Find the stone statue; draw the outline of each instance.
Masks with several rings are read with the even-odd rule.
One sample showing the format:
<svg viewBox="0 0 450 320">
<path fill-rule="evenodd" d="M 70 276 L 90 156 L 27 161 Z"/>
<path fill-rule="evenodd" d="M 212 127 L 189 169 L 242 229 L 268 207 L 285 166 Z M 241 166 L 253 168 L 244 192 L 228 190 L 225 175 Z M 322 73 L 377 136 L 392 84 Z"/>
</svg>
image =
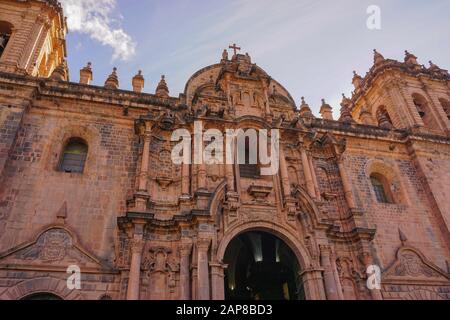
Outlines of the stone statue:
<svg viewBox="0 0 450 320">
<path fill-rule="evenodd" d="M 222 54 L 222 58 L 224 61 L 228 61 L 228 52 L 225 48 Z"/>
</svg>

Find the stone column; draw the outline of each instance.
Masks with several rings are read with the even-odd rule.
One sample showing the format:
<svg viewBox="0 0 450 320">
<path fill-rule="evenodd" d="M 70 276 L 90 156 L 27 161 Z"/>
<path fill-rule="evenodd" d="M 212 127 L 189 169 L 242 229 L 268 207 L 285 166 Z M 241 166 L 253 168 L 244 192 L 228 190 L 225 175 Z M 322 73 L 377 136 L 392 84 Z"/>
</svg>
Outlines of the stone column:
<svg viewBox="0 0 450 320">
<path fill-rule="evenodd" d="M 224 278 L 224 270 L 226 266 L 220 263 L 212 263 L 210 264 L 211 270 L 211 276 L 212 296 L 212 300 L 221 301 L 225 300 Z"/>
<path fill-rule="evenodd" d="M 236 191 L 235 188 L 234 167 L 236 163 L 236 146 L 235 139 L 233 135 L 229 135 L 225 132 L 226 139 L 226 143 L 228 143 L 231 138 L 232 144 L 231 142 L 230 148 L 226 148 L 225 153 L 225 173 L 227 181 L 227 191 L 231 193 L 233 193 Z M 226 158 L 229 153 L 233 154 L 232 155 L 231 159 Z M 231 163 L 229 163 L 230 161 L 231 160 Z"/>
<path fill-rule="evenodd" d="M 353 196 L 350 183 L 348 177 L 345 166 L 344 165 L 343 156 L 341 155 L 337 155 L 337 161 L 342 183 L 343 184 L 344 194 L 348 205 L 350 209 L 355 209 L 356 205 Z"/>
<path fill-rule="evenodd" d="M 193 300 L 197 300 L 198 298 L 197 280 L 198 278 L 198 268 L 196 264 L 193 264 L 191 267 L 191 299 Z"/>
<path fill-rule="evenodd" d="M 315 192 L 317 199 L 319 199 L 321 198 L 319 185 L 318 182 L 315 170 L 313 163 L 312 156 L 309 156 L 308 160 L 309 160 L 310 171 L 311 171 L 313 183 L 314 185 Z"/>
<path fill-rule="evenodd" d="M 326 245 L 320 245 L 321 259 L 321 263 L 324 270 L 324 278 L 326 294 L 328 300 L 339 300 L 339 296 L 338 293 L 334 274 L 332 266 L 330 257 L 331 253 L 331 248 Z"/>
<path fill-rule="evenodd" d="M 206 190 L 206 167 L 204 163 L 198 165 L 198 189 L 201 190 Z"/>
<path fill-rule="evenodd" d="M 371 254 L 367 252 L 365 252 L 361 254 L 361 261 L 363 262 L 366 269 L 366 271 L 368 267 L 374 264 L 373 259 Z M 380 289 L 369 289 L 372 300 L 383 300 L 383 297 Z"/>
<path fill-rule="evenodd" d="M 289 177 L 288 170 L 286 162 L 284 150 L 282 146 L 280 146 L 280 167 L 281 179 L 285 198 L 289 198 L 291 194 L 290 189 Z"/>
<path fill-rule="evenodd" d="M 185 243 L 181 245 L 180 250 L 180 300 L 191 300 L 190 283 L 190 257 L 192 249 L 192 244 Z"/>
<path fill-rule="evenodd" d="M 188 164 L 184 164 L 183 162 L 182 167 L 182 198 L 190 198 L 190 187 L 189 189 L 190 183 L 190 165 Z"/>
<path fill-rule="evenodd" d="M 403 85 L 400 86 L 396 83 L 391 83 L 386 86 L 385 91 L 392 102 L 392 105 L 386 105 L 387 109 L 392 106 L 400 106 L 396 110 L 397 112 L 391 109 L 393 112 L 389 113 L 392 121 L 399 122 L 393 124 L 398 125 L 403 128 L 407 127 L 411 127 L 417 124 L 423 126 L 423 121 L 417 113 L 413 103 L 408 101 L 409 100 L 404 94 L 403 89 Z M 396 119 L 397 121 L 393 120 Z"/>
<path fill-rule="evenodd" d="M 301 151 L 302 167 L 303 165 L 304 174 L 306 182 L 307 190 L 310 196 L 314 198 L 315 196 L 315 190 L 312 178 L 308 157 L 306 150 L 302 147 Z"/>
<path fill-rule="evenodd" d="M 30 73 L 31 73 L 33 65 L 31 64 L 31 60 L 33 57 L 37 46 L 41 38 L 43 33 L 45 33 L 45 28 L 48 23 L 46 18 L 42 15 L 37 15 L 34 25 L 30 29 L 31 33 L 28 38 L 31 41 L 28 41 L 21 54 L 20 59 L 18 63 L 19 68 L 23 69 Z"/>
<path fill-rule="evenodd" d="M 225 164 L 226 175 L 227 183 L 227 188 L 228 192 L 234 193 L 235 192 L 235 188 L 234 183 L 235 185 L 234 179 L 233 164 Z"/>
<path fill-rule="evenodd" d="M 140 172 L 139 177 L 139 188 L 138 188 L 140 192 L 147 192 L 148 177 L 149 159 L 150 150 L 151 134 L 151 130 L 146 130 L 143 136 L 144 142 L 143 150 L 142 155 Z"/>
<path fill-rule="evenodd" d="M 331 264 L 334 275 L 336 285 L 337 289 L 338 296 L 340 300 L 344 300 L 344 296 L 342 287 L 339 274 L 336 263 L 336 256 L 334 252 L 333 251 L 330 258 L 331 260 Z"/>
<path fill-rule="evenodd" d="M 135 225 L 135 231 L 131 251 L 132 254 L 131 259 L 130 269 L 128 282 L 127 295 L 127 300 L 139 300 L 140 286 L 140 274 L 142 257 L 142 253 L 144 245 L 143 236 L 143 225 Z"/>
<path fill-rule="evenodd" d="M 325 290 L 324 290 L 322 273 L 322 269 L 308 269 L 300 273 L 300 276 L 302 280 L 305 291 L 306 299 L 309 300 L 326 300 Z"/>
<path fill-rule="evenodd" d="M 434 100 L 432 94 L 431 96 L 430 90 L 432 93 L 432 89 L 429 88 L 427 84 L 423 83 L 423 81 L 421 81 L 426 97 L 429 102 L 428 104 L 429 104 L 428 108 L 434 118 L 439 125 L 441 130 L 447 133 L 450 129 L 450 125 L 445 113 L 444 114 L 443 109 L 439 102 Z M 435 129 L 437 128 L 432 128 Z"/>
<path fill-rule="evenodd" d="M 210 292 L 209 275 L 208 252 L 211 240 L 209 239 L 199 239 L 197 242 L 198 264 L 198 276 L 197 274 L 198 282 L 198 300 L 210 300 Z"/>
</svg>

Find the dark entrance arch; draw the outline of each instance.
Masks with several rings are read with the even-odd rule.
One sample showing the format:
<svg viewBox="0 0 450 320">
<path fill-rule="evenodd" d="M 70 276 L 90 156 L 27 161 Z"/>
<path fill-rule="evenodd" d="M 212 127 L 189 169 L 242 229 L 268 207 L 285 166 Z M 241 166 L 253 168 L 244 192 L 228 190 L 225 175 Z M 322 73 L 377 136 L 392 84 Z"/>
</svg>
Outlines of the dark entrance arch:
<svg viewBox="0 0 450 320">
<path fill-rule="evenodd" d="M 41 293 L 36 293 L 26 296 L 20 300 L 63 300 L 62 298 L 52 293 L 49 293 L 43 292 Z"/>
<path fill-rule="evenodd" d="M 305 296 L 300 277 L 300 266 L 294 252 L 281 239 L 267 232 L 255 231 L 251 231 L 242 234 L 234 238 L 227 247 L 223 262 L 229 266 L 225 273 L 225 298 L 228 300 L 304 300 Z"/>
</svg>

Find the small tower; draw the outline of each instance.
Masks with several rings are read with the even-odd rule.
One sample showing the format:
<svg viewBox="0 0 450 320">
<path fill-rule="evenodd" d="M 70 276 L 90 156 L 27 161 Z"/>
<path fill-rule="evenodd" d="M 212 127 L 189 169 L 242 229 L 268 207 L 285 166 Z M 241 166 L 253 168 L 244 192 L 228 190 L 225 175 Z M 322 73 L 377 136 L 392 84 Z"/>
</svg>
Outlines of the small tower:
<svg viewBox="0 0 450 320">
<path fill-rule="evenodd" d="M 373 50 L 374 54 L 374 64 L 377 65 L 381 64 L 382 63 L 386 60 L 385 59 L 376 49 Z"/>
<path fill-rule="evenodd" d="M 303 97 L 301 97 L 301 104 L 300 108 L 299 113 L 301 117 L 309 118 L 313 118 L 314 117 L 311 110 L 309 106 L 305 101 L 305 98 Z"/>
<path fill-rule="evenodd" d="M 117 69 L 118 68 L 114 67 L 112 72 L 107 79 L 104 86 L 108 89 L 118 89 L 119 87 L 119 82 L 117 74 Z"/>
<path fill-rule="evenodd" d="M 419 65 L 417 61 L 417 57 L 406 50 L 405 51 L 405 56 L 404 61 L 406 65 L 412 66 Z"/>
<path fill-rule="evenodd" d="M 165 98 L 169 97 L 169 90 L 167 84 L 165 80 L 165 76 L 163 75 L 162 74 L 161 79 L 156 89 L 156 96 Z"/>
<path fill-rule="evenodd" d="M 137 93 L 141 93 L 144 87 L 145 81 L 144 76 L 143 78 L 142 72 L 140 69 L 137 74 L 133 77 L 132 81 L 133 91 Z"/>
<path fill-rule="evenodd" d="M 88 62 L 86 66 L 80 70 L 80 84 L 84 84 L 89 85 L 90 83 L 93 79 L 92 65 L 91 62 Z"/>
<path fill-rule="evenodd" d="M 65 60 L 63 60 L 63 62 L 54 69 L 50 77 L 50 79 L 58 81 L 68 81 L 68 75 L 67 64 Z"/>
<path fill-rule="evenodd" d="M 328 120 L 333 120 L 333 116 L 332 111 L 333 111 L 332 107 L 328 104 L 326 103 L 325 99 L 322 99 L 322 104 L 320 110 L 320 114 L 321 114 L 323 119 Z"/>
<path fill-rule="evenodd" d="M 339 121 L 346 123 L 350 123 L 354 122 L 354 120 L 351 114 L 350 109 L 350 108 L 352 104 L 351 100 L 346 97 L 345 94 L 342 94 L 343 99 L 341 103 L 341 115 Z"/>
<path fill-rule="evenodd" d="M 352 83 L 356 91 L 360 90 L 362 88 L 363 84 L 363 78 L 355 71 L 353 71 L 353 76 Z"/>
</svg>

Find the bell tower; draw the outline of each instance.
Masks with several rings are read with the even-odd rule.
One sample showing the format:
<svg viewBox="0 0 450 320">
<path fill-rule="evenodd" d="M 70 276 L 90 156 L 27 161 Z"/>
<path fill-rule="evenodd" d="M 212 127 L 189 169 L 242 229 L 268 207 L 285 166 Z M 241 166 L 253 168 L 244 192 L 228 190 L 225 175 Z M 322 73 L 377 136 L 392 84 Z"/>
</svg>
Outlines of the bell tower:
<svg viewBox="0 0 450 320">
<path fill-rule="evenodd" d="M 354 103 L 352 110 L 352 116 L 357 122 L 381 127 L 387 129 L 408 129 L 427 134 L 448 136 L 450 132 L 450 92 L 448 84 L 450 77 L 449 72 L 430 61 L 428 67 L 418 63 L 417 56 L 405 50 L 405 57 L 403 62 L 385 58 L 374 49 L 374 64 L 364 78 L 354 72 L 353 83 L 355 88 L 352 99 Z"/>
<path fill-rule="evenodd" d="M 59 2 L 55 0 L 0 0 L 0 72 L 5 72 L 25 74 L 40 77 L 50 77 L 54 70 L 58 67 L 65 67 L 66 48 L 65 37 L 67 32 L 67 28 L 62 8 Z"/>
</svg>

